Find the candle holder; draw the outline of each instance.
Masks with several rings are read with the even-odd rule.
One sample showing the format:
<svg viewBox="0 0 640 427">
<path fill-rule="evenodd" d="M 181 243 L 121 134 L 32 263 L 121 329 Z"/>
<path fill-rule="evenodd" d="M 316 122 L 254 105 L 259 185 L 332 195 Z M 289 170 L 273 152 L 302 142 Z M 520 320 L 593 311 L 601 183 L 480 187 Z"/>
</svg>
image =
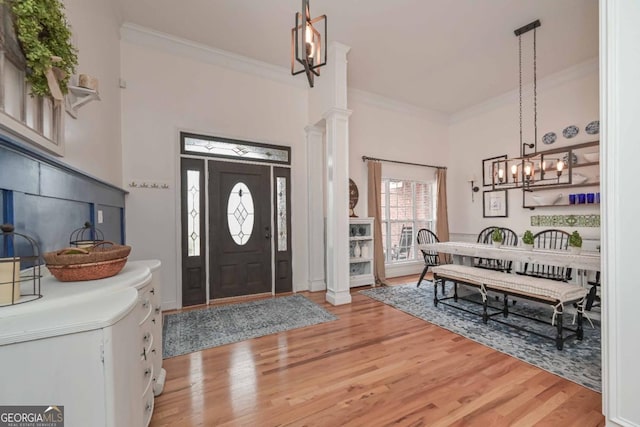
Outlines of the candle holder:
<svg viewBox="0 0 640 427">
<path fill-rule="evenodd" d="M 104 236 L 102 231 L 94 227 L 91 222 L 86 221 L 82 227 L 77 229 L 72 232 L 70 236 L 70 245 L 74 247 L 83 248 L 90 248 L 94 246 L 99 243 L 104 242 Z"/>
<path fill-rule="evenodd" d="M 13 224 L 2 224 L 0 230 L 0 307 L 25 303 L 42 298 L 40 287 L 41 269 L 41 253 L 38 243 L 30 236 L 15 232 Z"/>
</svg>

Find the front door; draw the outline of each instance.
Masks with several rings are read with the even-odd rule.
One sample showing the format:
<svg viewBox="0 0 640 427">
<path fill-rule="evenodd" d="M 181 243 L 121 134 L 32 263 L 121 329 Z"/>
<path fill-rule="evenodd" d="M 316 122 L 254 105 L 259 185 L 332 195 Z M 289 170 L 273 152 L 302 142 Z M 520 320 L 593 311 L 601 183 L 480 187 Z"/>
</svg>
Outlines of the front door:
<svg viewBox="0 0 640 427">
<path fill-rule="evenodd" d="M 209 161 L 210 261 L 210 298 L 214 299 L 272 292 L 271 251 L 271 185 L 270 168 L 266 166 L 227 162 Z"/>
</svg>

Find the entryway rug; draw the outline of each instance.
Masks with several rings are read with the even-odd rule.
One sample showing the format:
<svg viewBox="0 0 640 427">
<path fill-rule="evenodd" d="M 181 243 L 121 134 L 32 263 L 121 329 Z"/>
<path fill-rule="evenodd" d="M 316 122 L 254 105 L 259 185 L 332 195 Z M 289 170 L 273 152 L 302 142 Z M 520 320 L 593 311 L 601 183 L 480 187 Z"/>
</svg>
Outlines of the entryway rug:
<svg viewBox="0 0 640 427">
<path fill-rule="evenodd" d="M 584 338 L 581 342 L 574 339 L 567 340 L 562 351 L 556 349 L 555 342 L 490 320 L 488 324 L 484 324 L 480 316 L 440 304 L 434 308 L 432 283 L 424 281 L 419 289 L 414 283 L 400 286 L 383 287 L 360 291 L 365 295 L 472 340 L 512 356 L 593 390 L 601 393 L 601 342 L 599 322 L 594 322 L 594 329 L 585 318 L 584 324 Z M 541 306 L 520 299 L 512 309 L 539 318 L 550 320 L 552 311 L 551 306 Z M 510 315 L 507 321 L 555 337 L 555 327 Z M 481 305 L 459 300 L 457 304 L 477 313 L 483 312 Z M 563 318 L 565 325 L 570 324 L 573 316 L 566 312 Z"/>
<path fill-rule="evenodd" d="M 164 319 L 163 332 L 163 359 L 222 345 L 330 321 L 338 318 L 302 295 L 287 296 L 235 304 L 217 306 L 166 315 Z"/>
</svg>

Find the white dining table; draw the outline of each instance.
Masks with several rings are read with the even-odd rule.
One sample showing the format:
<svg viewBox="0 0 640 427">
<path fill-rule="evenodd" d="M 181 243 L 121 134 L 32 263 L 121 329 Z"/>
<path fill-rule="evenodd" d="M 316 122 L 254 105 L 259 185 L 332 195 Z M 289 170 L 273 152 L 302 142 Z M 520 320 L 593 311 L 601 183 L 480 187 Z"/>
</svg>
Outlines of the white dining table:
<svg viewBox="0 0 640 427">
<path fill-rule="evenodd" d="M 440 243 L 419 244 L 417 248 L 427 251 L 434 251 L 453 255 L 456 263 L 471 265 L 474 258 L 488 258 L 512 261 L 523 263 L 530 263 L 543 264 L 585 271 L 600 271 L 601 267 L 600 260 L 600 253 L 593 251 L 582 251 L 578 254 L 569 251 L 541 249 L 529 249 L 521 247 L 507 246 L 496 246 L 489 244 L 462 242 L 438 242 Z"/>
</svg>

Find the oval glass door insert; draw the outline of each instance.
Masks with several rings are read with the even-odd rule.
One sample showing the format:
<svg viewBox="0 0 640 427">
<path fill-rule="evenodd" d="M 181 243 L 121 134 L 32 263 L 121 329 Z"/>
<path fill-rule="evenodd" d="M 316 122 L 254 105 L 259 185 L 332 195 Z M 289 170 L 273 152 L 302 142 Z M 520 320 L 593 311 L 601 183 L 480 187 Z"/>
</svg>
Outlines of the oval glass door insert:
<svg viewBox="0 0 640 427">
<path fill-rule="evenodd" d="M 228 200 L 227 212 L 229 232 L 235 243 L 239 245 L 243 245 L 247 243 L 250 238 L 253 229 L 254 221 L 254 206 L 253 199 L 247 185 L 242 182 L 237 182 L 231 190 Z"/>
</svg>

